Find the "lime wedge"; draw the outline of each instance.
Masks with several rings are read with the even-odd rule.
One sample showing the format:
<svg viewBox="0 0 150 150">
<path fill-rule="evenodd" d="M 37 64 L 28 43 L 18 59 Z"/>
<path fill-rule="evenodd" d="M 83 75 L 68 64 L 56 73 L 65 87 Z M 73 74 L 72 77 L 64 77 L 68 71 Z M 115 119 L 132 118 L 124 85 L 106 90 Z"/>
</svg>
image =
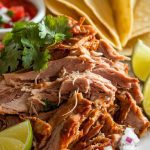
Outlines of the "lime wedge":
<svg viewBox="0 0 150 150">
<path fill-rule="evenodd" d="M 144 110 L 148 117 L 150 118 L 150 75 L 149 77 L 145 83 L 143 91 L 144 96 L 143 105 Z"/>
<path fill-rule="evenodd" d="M 24 144 L 20 141 L 19 140 L 7 137 L 0 137 L 0 150 L 23 150 L 24 146 Z"/>
<path fill-rule="evenodd" d="M 135 46 L 134 49 L 132 59 L 132 66 L 134 73 L 140 80 L 145 81 L 149 75 L 150 73 L 150 47 L 146 46 L 140 39 Z"/>
<path fill-rule="evenodd" d="M 20 141 L 21 142 L 25 145 L 24 149 L 22 150 L 29 150 L 31 149 L 33 136 L 32 129 L 30 122 L 31 121 L 26 120 L 28 121 L 25 121 L 15 126 L 14 126 L 2 131 L 1 133 L 0 131 L 0 137 L 6 137 L 13 138 Z"/>
</svg>

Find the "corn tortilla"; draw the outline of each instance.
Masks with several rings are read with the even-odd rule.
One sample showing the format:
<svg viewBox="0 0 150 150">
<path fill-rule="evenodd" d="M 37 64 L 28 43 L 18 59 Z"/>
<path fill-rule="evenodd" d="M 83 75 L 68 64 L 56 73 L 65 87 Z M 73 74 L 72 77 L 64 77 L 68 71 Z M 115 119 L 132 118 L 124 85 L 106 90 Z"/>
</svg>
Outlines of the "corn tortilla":
<svg viewBox="0 0 150 150">
<path fill-rule="evenodd" d="M 52 14 L 57 15 L 61 15 L 66 14 L 64 15 L 69 16 L 77 20 L 79 20 L 80 16 L 80 14 L 74 10 L 73 11 L 70 7 L 66 7 L 68 6 L 63 4 L 64 3 L 59 3 L 58 1 L 54 0 L 45 0 L 45 3 L 47 7 L 50 11 Z"/>
<path fill-rule="evenodd" d="M 116 23 L 116 27 L 118 30 L 118 32 L 122 46 L 125 46 L 131 35 L 133 27 L 133 5 L 134 5 L 133 1 L 129 0 L 110 0 L 114 13 L 114 18 Z"/>
<path fill-rule="evenodd" d="M 105 26 L 100 22 L 92 11 L 85 5 L 84 1 L 80 0 L 58 0 L 59 2 L 64 4 L 80 13 L 80 15 L 85 17 L 87 19 L 88 23 L 92 25 L 97 31 L 101 38 L 105 39 L 108 42 L 116 48 L 119 49 L 121 49 L 121 45 L 119 41 L 116 40 Z"/>
<path fill-rule="evenodd" d="M 91 9 L 96 16 L 101 22 L 109 31 L 112 35 L 114 39 L 115 39 L 118 44 L 119 42 L 121 46 L 121 44 L 119 38 L 116 28 L 114 20 L 113 13 L 109 0 L 84 0 L 85 4 Z"/>
<path fill-rule="evenodd" d="M 133 27 L 134 27 L 133 29 L 131 38 L 133 38 L 142 34 L 146 33 L 150 31 L 150 0 L 137 0 L 135 7 L 134 14 L 134 22 Z"/>
<path fill-rule="evenodd" d="M 132 55 L 133 48 L 135 44 L 136 44 L 138 40 L 142 40 L 146 45 L 150 46 L 150 32 L 143 34 L 132 39 L 128 41 L 127 45 L 125 46 L 124 51 L 121 52 L 122 54 L 130 56 Z"/>
</svg>

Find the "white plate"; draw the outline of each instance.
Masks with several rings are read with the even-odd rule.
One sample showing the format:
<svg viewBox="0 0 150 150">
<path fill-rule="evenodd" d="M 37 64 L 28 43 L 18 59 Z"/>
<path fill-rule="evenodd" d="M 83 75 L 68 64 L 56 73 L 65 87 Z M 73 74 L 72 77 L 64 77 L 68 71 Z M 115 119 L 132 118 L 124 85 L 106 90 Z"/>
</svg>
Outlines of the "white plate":
<svg viewBox="0 0 150 150">
<path fill-rule="evenodd" d="M 150 130 L 145 136 L 141 138 L 139 144 L 136 149 L 137 150 L 150 150 Z"/>
</svg>

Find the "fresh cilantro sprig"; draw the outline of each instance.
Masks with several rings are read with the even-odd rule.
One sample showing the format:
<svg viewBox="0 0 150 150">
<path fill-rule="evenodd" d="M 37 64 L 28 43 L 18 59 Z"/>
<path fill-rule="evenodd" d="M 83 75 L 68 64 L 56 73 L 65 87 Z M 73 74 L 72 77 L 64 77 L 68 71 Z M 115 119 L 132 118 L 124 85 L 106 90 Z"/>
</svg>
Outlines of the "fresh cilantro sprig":
<svg viewBox="0 0 150 150">
<path fill-rule="evenodd" d="M 7 14 L 9 17 L 13 17 L 14 16 L 14 12 L 10 10 L 9 11 L 8 9 Z"/>
<path fill-rule="evenodd" d="M 4 23 L 3 18 L 0 14 L 0 25 Z"/>
<path fill-rule="evenodd" d="M 42 39 L 44 38 L 46 43 L 44 44 L 48 44 L 52 45 L 62 41 L 63 40 L 70 37 L 72 33 L 68 32 L 70 29 L 70 27 L 68 25 L 68 21 L 66 17 L 63 17 L 61 16 L 57 18 L 55 18 L 51 16 L 47 16 L 42 23 L 39 24 L 39 28 L 40 32 L 39 34 Z"/>
<path fill-rule="evenodd" d="M 17 70 L 20 66 L 26 69 L 31 69 L 31 68 L 36 71 L 40 71 L 47 68 L 48 64 L 48 62 L 51 58 L 50 52 L 47 48 L 47 47 L 52 46 L 72 36 L 70 32 L 70 28 L 68 25 L 68 19 L 64 16 L 55 17 L 51 16 L 46 16 L 41 23 L 25 22 L 20 22 L 16 23 L 12 31 L 12 32 L 9 33 L 4 37 L 3 42 L 5 48 L 0 53 L 0 73 L 11 72 Z"/>
</svg>

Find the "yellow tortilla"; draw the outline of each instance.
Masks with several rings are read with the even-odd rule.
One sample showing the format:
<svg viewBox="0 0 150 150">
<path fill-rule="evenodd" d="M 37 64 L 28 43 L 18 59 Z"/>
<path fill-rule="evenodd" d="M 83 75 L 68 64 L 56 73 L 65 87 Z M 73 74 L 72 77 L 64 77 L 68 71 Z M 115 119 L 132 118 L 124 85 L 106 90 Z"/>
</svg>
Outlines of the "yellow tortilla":
<svg viewBox="0 0 150 150">
<path fill-rule="evenodd" d="M 114 38 L 114 37 L 106 27 L 102 24 L 91 10 L 91 9 L 88 8 L 85 4 L 83 0 L 57 0 L 61 3 L 66 5 L 74 10 L 75 10 L 80 13 L 80 15 L 85 17 L 88 22 L 94 27 L 95 27 L 95 28 L 100 36 L 102 38 L 106 40 L 116 48 L 119 49 L 121 49 L 121 45 L 118 39 Z"/>
<path fill-rule="evenodd" d="M 150 46 L 150 32 L 143 34 L 132 39 L 128 41 L 127 45 L 125 47 L 123 52 L 122 50 L 122 53 L 129 56 L 132 55 L 133 48 L 136 43 L 138 40 L 142 40 L 146 45 Z"/>
<path fill-rule="evenodd" d="M 125 46 L 129 38 L 130 38 L 133 26 L 133 6 L 134 2 L 131 0 L 110 0 L 114 13 L 114 17 L 116 24 L 116 28 L 117 28 L 121 43 L 122 43 L 122 46 Z"/>
<path fill-rule="evenodd" d="M 114 20 L 113 13 L 109 0 L 84 0 L 84 1 L 86 4 L 92 11 L 100 21 L 109 31 L 112 35 L 114 39 L 115 39 L 117 43 L 120 43 L 118 34 L 116 28 Z"/>
<path fill-rule="evenodd" d="M 64 3 L 59 3 L 58 1 L 54 0 L 45 0 L 45 3 L 47 7 L 50 11 L 51 12 L 53 13 L 51 14 L 58 15 L 63 15 L 64 14 L 73 18 L 77 20 L 79 20 L 80 16 L 79 13 L 73 10 L 69 7 L 67 7 L 67 5 L 62 4 Z"/>
<path fill-rule="evenodd" d="M 148 26 L 143 28 L 142 28 L 137 31 L 134 33 L 132 35 L 129 40 L 130 40 L 136 37 L 147 33 L 150 32 L 150 26 Z"/>
<path fill-rule="evenodd" d="M 134 27 L 133 29 L 131 38 L 135 37 L 148 32 L 150 31 L 150 0 L 137 0 L 135 7 L 134 14 L 134 22 L 133 27 Z"/>
<path fill-rule="evenodd" d="M 134 9 L 137 2 L 137 0 L 131 0 L 131 2 Z"/>
</svg>

